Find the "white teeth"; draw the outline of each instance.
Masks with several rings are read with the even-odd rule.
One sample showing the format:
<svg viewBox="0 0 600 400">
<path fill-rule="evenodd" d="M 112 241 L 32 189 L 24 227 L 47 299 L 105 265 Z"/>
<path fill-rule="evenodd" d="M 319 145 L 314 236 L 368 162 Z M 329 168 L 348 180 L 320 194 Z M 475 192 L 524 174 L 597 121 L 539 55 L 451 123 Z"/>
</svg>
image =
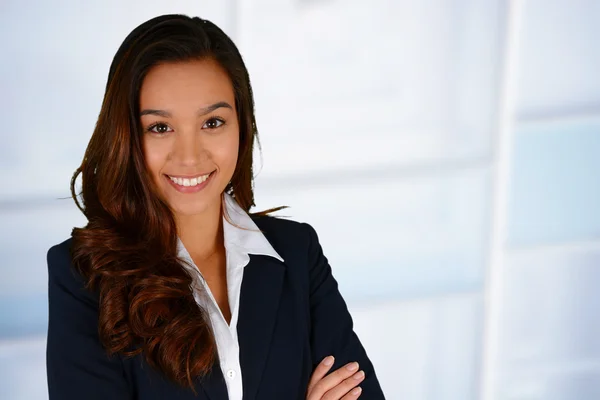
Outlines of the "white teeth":
<svg viewBox="0 0 600 400">
<path fill-rule="evenodd" d="M 206 174 L 206 175 L 196 177 L 191 179 L 187 178 L 170 177 L 171 181 L 181 186 L 188 187 L 192 186 L 192 187 L 202 183 L 207 180 L 210 174 Z"/>
</svg>

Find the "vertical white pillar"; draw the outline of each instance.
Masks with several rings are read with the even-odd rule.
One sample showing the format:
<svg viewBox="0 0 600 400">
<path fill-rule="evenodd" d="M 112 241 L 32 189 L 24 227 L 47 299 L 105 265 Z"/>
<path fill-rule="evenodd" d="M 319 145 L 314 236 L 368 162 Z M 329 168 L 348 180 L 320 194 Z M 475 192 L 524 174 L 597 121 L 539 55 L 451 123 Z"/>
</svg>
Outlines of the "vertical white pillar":
<svg viewBox="0 0 600 400">
<path fill-rule="evenodd" d="M 500 361 L 499 352 L 503 296 L 503 272 L 507 238 L 508 202 L 513 144 L 512 140 L 517 94 L 516 82 L 523 4 L 523 0 L 506 0 L 506 19 L 503 48 L 503 67 L 501 71 L 496 133 L 492 145 L 492 167 L 493 175 L 492 189 L 491 226 L 488 262 L 484 287 L 484 329 L 480 394 L 480 400 L 497 400 Z"/>
</svg>

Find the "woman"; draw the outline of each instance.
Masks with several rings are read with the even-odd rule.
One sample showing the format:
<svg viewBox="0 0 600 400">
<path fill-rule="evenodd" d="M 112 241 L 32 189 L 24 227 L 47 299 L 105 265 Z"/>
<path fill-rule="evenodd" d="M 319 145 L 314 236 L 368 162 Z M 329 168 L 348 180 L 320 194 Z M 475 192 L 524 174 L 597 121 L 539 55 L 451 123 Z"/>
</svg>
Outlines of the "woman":
<svg viewBox="0 0 600 400">
<path fill-rule="evenodd" d="M 70 239 L 49 249 L 49 317 L 47 355 L 49 399 L 243 399 L 330 399 L 384 399 L 371 362 L 353 330 L 352 320 L 312 226 L 266 215 L 277 209 L 253 214 L 252 167 L 253 142 L 257 139 L 252 93 L 247 71 L 235 44 L 212 22 L 180 15 L 165 15 L 149 20 L 130 33 L 117 52 L 111 66 L 101 113 L 82 162 L 71 182 L 72 196 L 89 221 L 85 228 L 75 228 Z M 82 206 L 78 201 L 74 186 L 77 175 L 82 174 Z"/>
</svg>

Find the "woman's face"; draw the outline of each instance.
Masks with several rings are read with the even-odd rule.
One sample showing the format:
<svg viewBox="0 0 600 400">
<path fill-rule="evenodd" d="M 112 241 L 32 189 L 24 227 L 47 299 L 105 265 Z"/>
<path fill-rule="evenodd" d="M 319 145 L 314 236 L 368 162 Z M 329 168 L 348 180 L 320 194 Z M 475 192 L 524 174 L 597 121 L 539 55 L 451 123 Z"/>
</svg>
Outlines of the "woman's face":
<svg viewBox="0 0 600 400">
<path fill-rule="evenodd" d="M 146 165 L 162 196 L 178 216 L 201 214 L 208 209 L 218 209 L 222 193 L 232 177 L 236 166 L 239 143 L 239 128 L 232 85 L 226 73 L 215 60 L 206 59 L 199 61 L 160 64 L 152 68 L 143 81 L 140 94 L 140 118 L 143 131 L 143 148 Z"/>
</svg>

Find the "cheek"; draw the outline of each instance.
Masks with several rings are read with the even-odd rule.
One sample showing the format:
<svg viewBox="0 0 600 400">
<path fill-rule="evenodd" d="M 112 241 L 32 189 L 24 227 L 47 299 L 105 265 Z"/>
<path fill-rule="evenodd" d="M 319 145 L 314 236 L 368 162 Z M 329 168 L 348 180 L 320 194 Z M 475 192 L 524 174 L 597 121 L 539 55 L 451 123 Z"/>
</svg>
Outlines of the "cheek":
<svg viewBox="0 0 600 400">
<path fill-rule="evenodd" d="M 160 174 L 161 167 L 164 165 L 165 154 L 163 154 L 164 150 L 163 146 L 159 146 L 157 142 L 152 140 L 143 140 L 143 150 L 146 167 L 152 176 L 153 179 L 157 179 Z"/>
<path fill-rule="evenodd" d="M 229 173 L 233 173 L 237 162 L 239 147 L 239 134 L 236 130 L 227 136 L 220 144 L 218 151 L 219 162 L 221 168 L 228 171 Z"/>
</svg>

